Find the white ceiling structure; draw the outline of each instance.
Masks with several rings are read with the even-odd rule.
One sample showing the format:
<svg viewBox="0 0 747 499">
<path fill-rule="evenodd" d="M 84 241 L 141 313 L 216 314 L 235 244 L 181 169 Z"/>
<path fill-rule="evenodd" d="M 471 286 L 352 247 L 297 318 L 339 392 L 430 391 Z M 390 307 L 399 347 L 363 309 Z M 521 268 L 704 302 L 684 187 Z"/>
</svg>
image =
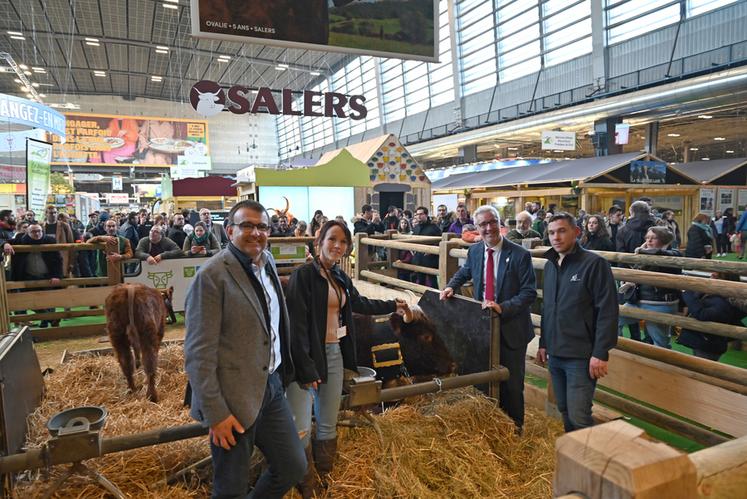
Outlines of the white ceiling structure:
<svg viewBox="0 0 747 499">
<path fill-rule="evenodd" d="M 130 99 L 143 97 L 181 102 L 188 100 L 188 92 L 194 82 L 207 78 L 227 85 L 240 84 L 252 88 L 260 87 L 305 89 L 313 81 L 348 59 L 348 55 L 199 39 L 191 37 L 189 0 L 0 0 L 0 52 L 7 53 L 24 72 L 33 88 L 45 103 L 64 103 L 66 95 L 115 95 Z M 7 61 L 0 60 L 0 93 L 23 95 L 27 90 Z"/>
</svg>

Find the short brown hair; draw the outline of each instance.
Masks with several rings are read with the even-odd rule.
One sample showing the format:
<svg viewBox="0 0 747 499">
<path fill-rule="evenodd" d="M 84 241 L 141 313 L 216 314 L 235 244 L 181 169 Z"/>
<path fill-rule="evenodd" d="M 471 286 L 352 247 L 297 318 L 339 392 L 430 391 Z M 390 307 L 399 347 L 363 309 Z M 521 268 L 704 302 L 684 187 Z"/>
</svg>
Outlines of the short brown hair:
<svg viewBox="0 0 747 499">
<path fill-rule="evenodd" d="M 693 219 L 692 221 L 698 223 L 708 224 L 710 221 L 710 217 L 707 215 L 703 213 L 698 213 Z"/>
<path fill-rule="evenodd" d="M 353 248 L 352 237 L 351 233 L 347 226 L 342 222 L 335 220 L 330 220 L 325 222 L 319 230 L 319 234 L 315 241 L 315 246 L 320 247 L 326 236 L 327 232 L 336 226 L 340 228 L 343 232 L 345 237 L 348 244 L 348 248 L 343 256 L 348 256 L 351 252 Z"/>
<path fill-rule="evenodd" d="M 576 227 L 576 220 L 574 216 L 566 212 L 557 212 L 549 219 L 548 225 L 556 221 L 565 220 L 571 227 Z"/>
<path fill-rule="evenodd" d="M 674 239 L 674 235 L 670 229 L 665 226 L 661 226 L 655 225 L 650 227 L 649 227 L 648 231 L 654 233 L 659 240 L 662 244 L 667 245 L 671 243 Z"/>
</svg>

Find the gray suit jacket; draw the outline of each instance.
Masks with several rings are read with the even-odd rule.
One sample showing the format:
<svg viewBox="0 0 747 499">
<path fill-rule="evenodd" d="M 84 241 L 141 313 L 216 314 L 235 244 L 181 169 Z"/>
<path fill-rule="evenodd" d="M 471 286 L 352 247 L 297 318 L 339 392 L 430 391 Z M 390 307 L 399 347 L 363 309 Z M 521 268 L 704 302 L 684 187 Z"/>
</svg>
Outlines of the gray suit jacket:
<svg viewBox="0 0 747 499">
<path fill-rule="evenodd" d="M 261 303 L 241 263 L 227 248 L 212 257 L 201 267 L 187 293 L 186 303 L 185 369 L 192 388 L 191 416 L 207 426 L 212 426 L 233 414 L 245 429 L 254 423 L 262 403 L 267 381 L 270 356 L 270 333 L 267 328 Z M 281 370 L 292 373 L 292 362 L 290 358 L 289 320 L 284 298 L 280 290 L 281 311 L 280 332 L 282 358 Z M 275 265 L 270 252 L 264 251 L 274 275 L 273 280 L 278 283 Z"/>
</svg>

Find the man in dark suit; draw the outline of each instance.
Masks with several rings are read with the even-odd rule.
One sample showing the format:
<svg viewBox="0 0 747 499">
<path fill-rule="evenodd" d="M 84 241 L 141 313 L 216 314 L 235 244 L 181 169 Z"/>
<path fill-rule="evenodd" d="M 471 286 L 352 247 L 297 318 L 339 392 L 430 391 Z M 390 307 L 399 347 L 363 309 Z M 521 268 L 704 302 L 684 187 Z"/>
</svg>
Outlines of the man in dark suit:
<svg viewBox="0 0 747 499">
<path fill-rule="evenodd" d="M 286 387 L 293 379 L 294 370 L 290 352 L 289 321 L 287 309 L 274 262 L 266 248 L 269 231 L 269 218 L 263 206 L 255 201 L 241 201 L 229 213 L 229 245 L 201 267 L 188 291 L 186 302 L 185 368 L 192 390 L 191 416 L 210 428 L 210 442 L 214 471 L 212 498 L 280 498 L 304 477 L 308 464 L 284 392 Z M 259 447 L 269 464 L 248 496 L 248 474 L 250 458 L 255 444 Z"/>
<path fill-rule="evenodd" d="M 483 302 L 483 308 L 492 308 L 500 317 L 500 363 L 510 370 L 510 378 L 500 383 L 500 407 L 513 419 L 520 435 L 524 421 L 524 388 L 525 360 L 527 345 L 534 337 L 530 308 L 537 296 L 534 272 L 530 253 L 520 246 L 500 236 L 500 216 L 493 206 L 482 206 L 475 211 L 474 220 L 483 241 L 469 247 L 466 264 L 457 271 L 441 294 L 441 300 L 449 299 L 466 281 L 472 279 L 475 299 Z"/>
</svg>

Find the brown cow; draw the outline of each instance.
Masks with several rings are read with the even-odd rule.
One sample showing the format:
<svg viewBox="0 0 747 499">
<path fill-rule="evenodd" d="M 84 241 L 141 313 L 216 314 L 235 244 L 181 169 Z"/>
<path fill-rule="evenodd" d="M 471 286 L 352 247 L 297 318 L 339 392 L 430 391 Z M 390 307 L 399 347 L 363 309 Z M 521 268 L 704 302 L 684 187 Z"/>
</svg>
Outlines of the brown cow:
<svg viewBox="0 0 747 499">
<path fill-rule="evenodd" d="M 435 324 L 427 317 L 419 306 L 411 305 L 411 315 L 408 321 L 397 313 L 392 313 L 386 321 L 372 317 L 354 314 L 357 335 L 356 342 L 358 361 L 361 366 L 371 367 L 377 370 L 377 377 L 385 382 L 403 376 L 403 366 L 415 382 L 430 380 L 434 376 L 448 376 L 456 373 L 457 366 L 442 339 L 438 336 Z"/>
<path fill-rule="evenodd" d="M 161 293 L 156 289 L 139 284 L 120 284 L 115 287 L 105 302 L 108 335 L 131 392 L 135 392 L 136 388 L 133 379 L 134 365 L 139 366 L 141 357 L 148 383 L 147 396 L 152 402 L 157 402 L 158 398 L 155 383 L 159 348 L 163 338 L 167 312 Z M 133 366 L 133 351 L 135 363 Z"/>
</svg>

